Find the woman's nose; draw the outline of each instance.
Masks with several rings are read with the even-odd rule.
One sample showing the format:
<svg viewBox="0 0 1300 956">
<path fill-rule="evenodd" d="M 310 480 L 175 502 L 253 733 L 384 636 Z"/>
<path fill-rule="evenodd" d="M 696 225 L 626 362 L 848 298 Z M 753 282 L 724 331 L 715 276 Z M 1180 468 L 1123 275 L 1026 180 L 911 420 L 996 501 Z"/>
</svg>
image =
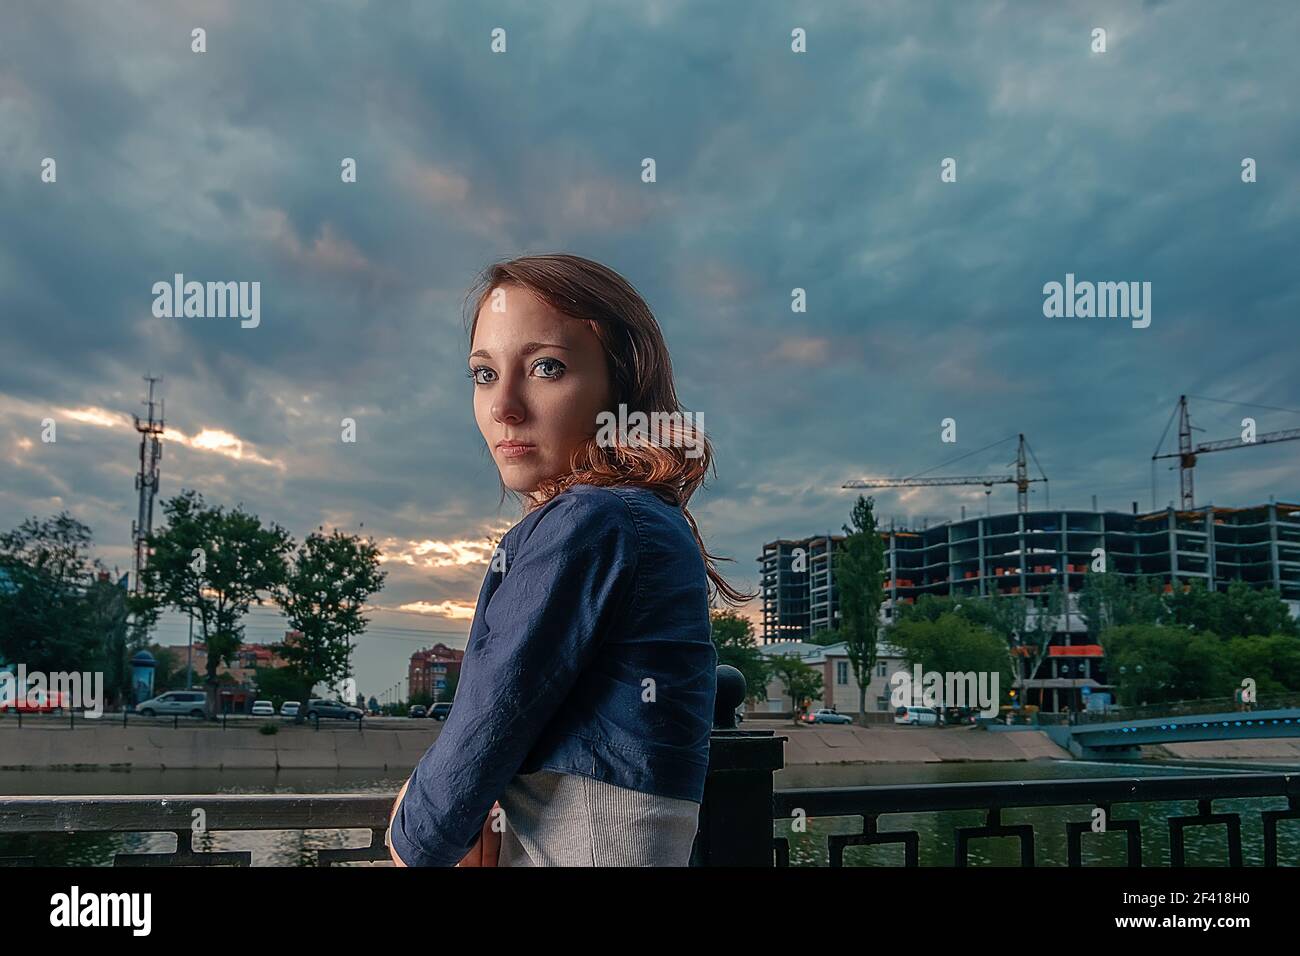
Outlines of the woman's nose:
<svg viewBox="0 0 1300 956">
<path fill-rule="evenodd" d="M 523 405 L 513 388 L 507 386 L 498 391 L 494 397 L 491 410 L 494 419 L 499 423 L 517 423 L 523 419 L 524 415 Z"/>
</svg>

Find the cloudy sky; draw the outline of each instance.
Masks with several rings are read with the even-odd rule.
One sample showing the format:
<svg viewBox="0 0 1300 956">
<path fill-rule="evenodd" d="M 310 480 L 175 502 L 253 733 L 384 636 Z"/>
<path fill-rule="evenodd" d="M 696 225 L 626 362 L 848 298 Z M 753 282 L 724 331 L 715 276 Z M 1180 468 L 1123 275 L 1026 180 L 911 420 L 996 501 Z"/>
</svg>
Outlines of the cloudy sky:
<svg viewBox="0 0 1300 956">
<path fill-rule="evenodd" d="M 473 419 L 461 309 L 476 274 L 494 259 L 565 251 L 600 260 L 627 276 L 657 313 L 673 357 L 679 394 L 715 441 L 717 476 L 691 503 L 702 532 L 733 583 L 753 590 L 763 541 L 840 530 L 856 494 L 839 486 L 850 477 L 911 475 L 1024 431 L 1050 479 L 1053 506 L 1151 506 L 1151 456 L 1179 393 L 1189 393 L 1201 440 L 1236 436 L 1248 414 L 1262 431 L 1299 427 L 1298 312 L 1300 9 L 1295 3 L 765 2 L 266 3 L 262 2 L 8 4 L 0 46 L 0 528 L 66 509 L 93 527 L 97 557 L 129 568 L 142 375 L 161 375 L 167 425 L 161 495 L 197 488 L 210 503 L 244 506 L 302 538 L 319 524 L 375 536 L 390 576 L 357 661 L 367 694 L 399 682 L 410 652 L 438 638 L 462 647 L 487 561 L 486 539 L 517 522 Z M 1207 456 L 1197 469 L 1198 504 L 1300 499 L 1300 443 Z M 261 320 L 154 317 L 152 286 L 178 273 L 198 281 L 260 281 Z M 1043 285 L 1076 280 L 1152 283 L 1150 327 L 1117 318 L 1045 318 Z M 884 518 L 934 520 L 985 507 L 982 487 L 880 492 Z M 936 474 L 1004 473 L 1014 451 L 1007 442 Z M 275 612 L 251 614 L 249 640 L 280 636 Z M 1176 495 L 1176 473 L 1159 470 L 1160 505 Z M 358 442 L 340 441 L 341 418 L 358 421 Z M 161 639 L 184 641 L 183 622 L 166 621 Z M 1014 491 L 999 488 L 993 509 L 1014 509 Z M 942 419 L 956 419 L 957 443 L 941 442 Z M 343 158 L 357 160 L 357 182 L 340 181 Z M 791 311 L 792 289 L 806 289 L 807 312 Z M 43 418 L 57 421 L 57 442 L 41 441 Z M 943 159 L 956 160 L 956 182 L 940 181 Z M 657 182 L 641 181 L 644 158 L 655 159 Z M 193 53 L 191 30 L 202 27 L 207 52 Z M 794 29 L 806 30 L 806 53 L 791 51 Z M 1242 182 L 1244 158 L 1255 160 L 1257 182 Z M 505 30 L 506 52 L 491 51 L 493 29 Z"/>
</svg>

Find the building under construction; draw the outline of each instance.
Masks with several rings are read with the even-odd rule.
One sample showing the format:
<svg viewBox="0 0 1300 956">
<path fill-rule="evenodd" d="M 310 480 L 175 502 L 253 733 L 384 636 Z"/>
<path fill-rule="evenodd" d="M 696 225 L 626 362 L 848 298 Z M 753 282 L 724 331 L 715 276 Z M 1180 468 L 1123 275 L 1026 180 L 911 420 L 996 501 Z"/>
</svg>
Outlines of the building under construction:
<svg viewBox="0 0 1300 956">
<path fill-rule="evenodd" d="M 1144 513 L 1050 510 L 995 514 L 916 529 L 881 531 L 887 547 L 882 624 L 892 620 L 896 606 L 913 603 L 922 594 L 946 596 L 1034 595 L 1057 583 L 1067 595 L 1078 592 L 1099 548 L 1104 550 L 1108 567 L 1126 577 L 1151 576 L 1163 580 L 1166 590 L 1196 579 L 1219 591 L 1238 578 L 1255 588 L 1272 588 L 1291 605 L 1293 615 L 1300 616 L 1300 504 L 1270 503 L 1241 508 L 1209 507 L 1188 510 L 1168 509 Z M 843 534 L 766 543 L 760 556 L 764 643 L 799 640 L 838 624 L 839 609 L 831 565 L 833 550 Z M 1084 631 L 1082 619 L 1071 613 L 1063 621 L 1064 632 Z"/>
</svg>

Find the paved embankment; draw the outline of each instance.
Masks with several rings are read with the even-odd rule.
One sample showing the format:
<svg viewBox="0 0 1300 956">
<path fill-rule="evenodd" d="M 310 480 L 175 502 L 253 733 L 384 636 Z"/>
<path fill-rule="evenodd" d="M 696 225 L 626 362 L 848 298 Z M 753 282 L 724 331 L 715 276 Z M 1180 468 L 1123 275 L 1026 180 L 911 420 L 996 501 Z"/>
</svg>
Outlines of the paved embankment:
<svg viewBox="0 0 1300 956">
<path fill-rule="evenodd" d="M 41 727 L 27 720 L 23 728 L 0 726 L 0 769 L 66 769 L 89 768 L 145 769 L 347 769 L 364 768 L 410 770 L 434 741 L 441 725 L 432 721 L 409 729 L 371 728 L 358 731 L 354 725 L 314 729 L 309 726 L 282 725 L 276 734 L 263 735 L 253 726 L 179 726 L 127 726 L 78 721 L 76 727 Z"/>
<path fill-rule="evenodd" d="M 434 741 L 442 725 L 434 721 L 384 722 L 390 726 L 323 725 L 319 731 L 285 722 L 276 734 L 261 735 L 252 721 L 231 722 L 224 731 L 219 725 L 123 725 L 79 720 L 73 728 L 59 721 L 27 721 L 22 729 L 6 720 L 0 727 L 0 769 L 73 769 L 77 768 L 162 769 L 373 769 L 410 770 Z M 1068 759 L 1069 755 L 1038 730 L 994 734 L 971 728 L 928 728 L 880 726 L 794 726 L 788 721 L 748 721 L 744 729 L 769 729 L 786 738 L 786 766 L 852 763 L 913 763 L 1029 760 L 1043 758 Z M 1276 746 L 1280 741 L 1256 741 Z"/>
<path fill-rule="evenodd" d="M 773 722 L 745 720 L 743 729 L 770 729 L 787 738 L 785 756 L 786 766 L 849 763 L 904 763 L 1020 761 L 1044 758 L 1070 760 L 1070 754 L 1055 744 L 1041 731 L 1030 730 L 1004 733 L 989 733 L 973 727 L 934 728 L 876 725 L 865 727 L 842 725 L 793 726 L 789 721 Z"/>
<path fill-rule="evenodd" d="M 1144 754 L 1155 756 L 1164 756 L 1190 760 L 1269 760 L 1285 763 L 1300 763 L 1300 738 L 1264 738 L 1241 740 L 1214 740 L 1166 744 L 1143 748 Z"/>
</svg>

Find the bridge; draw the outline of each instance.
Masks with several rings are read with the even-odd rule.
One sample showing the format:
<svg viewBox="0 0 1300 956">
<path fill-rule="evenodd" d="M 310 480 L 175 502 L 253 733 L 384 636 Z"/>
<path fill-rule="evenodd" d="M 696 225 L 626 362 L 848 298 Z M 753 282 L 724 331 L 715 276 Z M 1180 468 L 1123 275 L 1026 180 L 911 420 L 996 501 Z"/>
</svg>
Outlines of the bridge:
<svg viewBox="0 0 1300 956">
<path fill-rule="evenodd" d="M 1070 724 L 1050 725 L 1041 728 L 1058 744 L 1077 757 L 1088 759 L 1123 759 L 1141 757 L 1139 746 L 1209 740 L 1300 737 L 1300 707 L 1290 706 L 1261 710 L 1221 710 L 1202 713 L 1170 713 L 1160 716 L 1117 718 L 1097 717 Z"/>
</svg>

